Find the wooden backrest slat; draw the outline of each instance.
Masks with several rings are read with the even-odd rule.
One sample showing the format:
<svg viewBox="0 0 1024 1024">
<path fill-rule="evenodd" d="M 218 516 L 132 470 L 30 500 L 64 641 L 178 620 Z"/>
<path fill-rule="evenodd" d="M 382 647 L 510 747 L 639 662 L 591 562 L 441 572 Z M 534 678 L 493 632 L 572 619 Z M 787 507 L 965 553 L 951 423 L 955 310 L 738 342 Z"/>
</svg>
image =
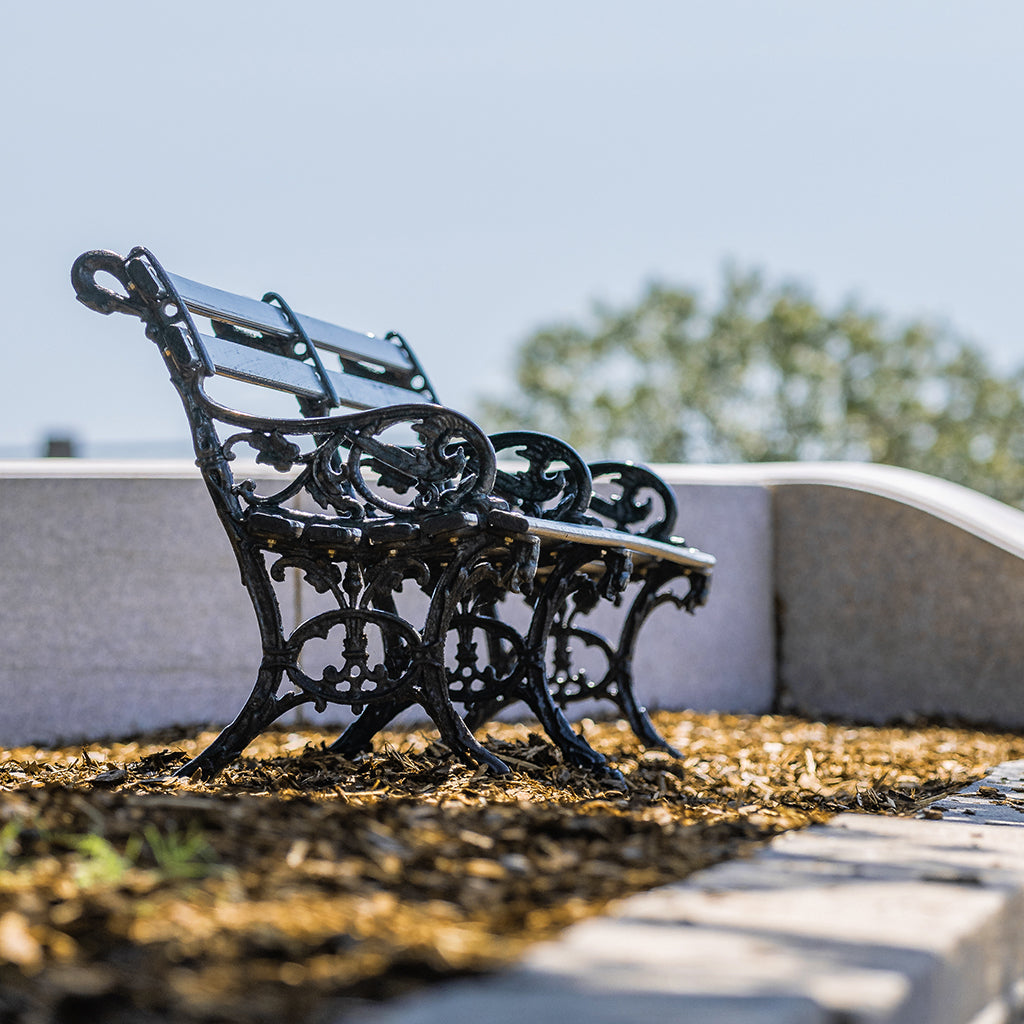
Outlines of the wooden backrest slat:
<svg viewBox="0 0 1024 1024">
<path fill-rule="evenodd" d="M 228 377 L 305 397 L 324 398 L 324 392 L 316 368 L 310 364 L 229 340 L 201 334 L 201 340 L 218 372 Z M 400 404 L 422 404 L 430 400 L 422 394 L 387 383 L 327 369 L 339 400 L 343 405 L 360 410 Z"/>
<path fill-rule="evenodd" d="M 173 285 L 188 308 L 196 314 L 252 330 L 286 336 L 293 333 L 287 318 L 277 306 L 208 286 L 174 274 L 168 274 Z M 382 366 L 388 370 L 410 377 L 415 373 L 415 368 L 405 352 L 400 347 L 374 335 L 361 333 L 301 314 L 296 315 L 310 339 L 318 348 L 352 359 Z"/>
</svg>

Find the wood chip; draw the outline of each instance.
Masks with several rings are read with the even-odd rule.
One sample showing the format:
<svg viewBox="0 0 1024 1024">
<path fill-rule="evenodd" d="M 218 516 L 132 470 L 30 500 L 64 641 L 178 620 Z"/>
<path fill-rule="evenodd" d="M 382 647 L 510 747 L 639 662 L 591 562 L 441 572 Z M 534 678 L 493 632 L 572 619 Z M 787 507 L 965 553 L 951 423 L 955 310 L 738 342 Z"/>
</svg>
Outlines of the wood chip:
<svg viewBox="0 0 1024 1024">
<path fill-rule="evenodd" d="M 1021 737 L 945 728 L 874 728 L 774 717 L 686 714 L 656 715 L 657 726 L 684 755 L 682 761 L 640 747 L 620 722 L 581 722 L 587 739 L 624 772 L 621 791 L 565 764 L 547 740 L 523 725 L 489 726 L 488 746 L 516 770 L 502 779 L 459 763 L 429 732 L 388 733 L 374 753 L 353 762 L 326 750 L 334 734 L 294 728 L 257 739 L 242 758 L 211 783 L 172 781 L 167 774 L 214 738 L 175 731 L 65 749 L 24 748 L 6 751 L 0 765 L 0 1018 L 13 1021 L 53 1019 L 83 998 L 101 998 L 111 1019 L 150 1019 L 154 1006 L 173 1021 L 263 1023 L 312 1019 L 336 998 L 393 996 L 451 973 L 491 969 L 517 956 L 525 946 L 605 907 L 610 900 L 674 880 L 790 829 L 821 821 L 840 811 L 940 815 L 927 804 L 977 778 L 995 763 L 1024 756 Z"/>
</svg>

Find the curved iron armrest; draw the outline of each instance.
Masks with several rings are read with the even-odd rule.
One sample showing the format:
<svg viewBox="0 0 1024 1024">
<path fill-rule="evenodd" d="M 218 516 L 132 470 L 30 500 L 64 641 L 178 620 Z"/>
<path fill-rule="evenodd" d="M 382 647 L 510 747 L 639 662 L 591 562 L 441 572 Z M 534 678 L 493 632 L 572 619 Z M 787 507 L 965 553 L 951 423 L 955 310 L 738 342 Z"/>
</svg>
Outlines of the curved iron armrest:
<svg viewBox="0 0 1024 1024">
<path fill-rule="evenodd" d="M 683 539 L 671 536 L 679 512 L 673 491 L 663 479 L 647 467 L 629 462 L 600 461 L 588 465 L 595 484 L 608 483 L 616 492 L 606 496 L 595 491 L 589 505 L 590 514 L 597 516 L 602 523 L 624 532 L 681 545 Z"/>
<path fill-rule="evenodd" d="M 513 510 L 532 517 L 567 522 L 597 525 L 598 521 L 586 513 L 592 494 L 592 475 L 586 464 L 571 446 L 553 436 L 531 431 L 511 431 L 491 435 L 489 439 L 499 459 L 502 453 L 510 453 L 527 463 L 526 469 L 513 471 L 498 468 L 494 487 L 495 495 L 506 501 Z"/>
<path fill-rule="evenodd" d="M 212 376 L 216 369 L 200 338 L 190 314 L 171 285 L 166 272 L 152 254 L 141 246 L 135 246 L 125 258 L 109 250 L 92 250 L 80 255 L 73 264 L 71 278 L 78 302 L 106 316 L 115 312 L 138 317 L 146 326 L 146 336 L 159 345 L 177 388 L 185 378 L 197 375 Z M 114 291 L 98 282 L 95 276 L 104 272 L 122 286 L 123 292 Z"/>
<path fill-rule="evenodd" d="M 533 517 L 559 521 L 612 527 L 623 532 L 662 541 L 681 540 L 671 536 L 679 510 L 672 489 L 655 473 L 645 466 L 627 462 L 603 461 L 586 464 L 572 447 L 555 437 L 531 431 L 514 431 L 491 435 L 490 439 L 500 460 L 502 453 L 510 452 L 527 462 L 527 468 L 514 472 L 498 469 L 494 491 L 516 510 Z M 608 495 L 595 492 L 594 483 L 611 485 L 616 493 Z"/>
<path fill-rule="evenodd" d="M 269 465 L 282 472 L 300 471 L 285 487 L 272 494 L 258 495 L 252 482 L 246 480 L 234 488 L 250 507 L 277 508 L 304 489 L 324 509 L 350 522 L 387 517 L 417 519 L 429 513 L 463 511 L 485 512 L 506 506 L 494 496 L 496 469 L 494 449 L 485 434 L 468 417 L 442 406 L 415 404 L 392 406 L 340 416 L 293 419 L 259 418 L 225 408 L 201 392 L 203 407 L 214 420 L 244 428 L 221 444 L 224 459 L 233 460 L 236 446 L 245 445 L 256 451 L 256 462 Z M 378 436 L 399 424 L 410 427 L 420 440 L 418 445 L 395 444 Z M 288 437 L 312 437 L 315 446 L 306 451 Z M 400 503 L 395 496 L 411 492 L 409 499 Z"/>
</svg>

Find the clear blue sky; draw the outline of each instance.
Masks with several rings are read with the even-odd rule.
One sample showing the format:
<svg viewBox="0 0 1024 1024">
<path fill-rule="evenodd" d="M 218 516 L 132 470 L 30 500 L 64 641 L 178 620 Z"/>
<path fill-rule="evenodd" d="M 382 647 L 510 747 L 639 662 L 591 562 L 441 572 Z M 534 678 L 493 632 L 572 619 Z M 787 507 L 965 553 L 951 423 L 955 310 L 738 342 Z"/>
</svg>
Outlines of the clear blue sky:
<svg viewBox="0 0 1024 1024">
<path fill-rule="evenodd" d="M 900 319 L 923 315 L 950 323 L 1008 367 L 1024 362 L 1019 285 L 1024 253 L 1024 4 L 1017 0 L 701 0 L 560 0 L 391 2 L 182 0 L 164 4 L 99 1 L 82 5 L 5 4 L 2 61 L 4 155 L 0 168 L 5 230 L 0 291 L 4 332 L 0 361 L 0 453 L 34 448 L 50 429 L 72 429 L 87 442 L 182 437 L 185 425 L 158 358 L 134 320 L 98 317 L 73 301 L 69 264 L 84 249 L 147 245 L 173 271 L 252 295 L 277 289 L 299 310 L 365 330 L 401 329 L 417 348 L 449 403 L 471 411 L 476 395 L 498 386 L 514 345 L 541 322 L 584 315 L 592 298 L 625 303 L 652 277 L 714 289 L 724 259 L 807 283 L 827 303 L 852 294 Z"/>
</svg>

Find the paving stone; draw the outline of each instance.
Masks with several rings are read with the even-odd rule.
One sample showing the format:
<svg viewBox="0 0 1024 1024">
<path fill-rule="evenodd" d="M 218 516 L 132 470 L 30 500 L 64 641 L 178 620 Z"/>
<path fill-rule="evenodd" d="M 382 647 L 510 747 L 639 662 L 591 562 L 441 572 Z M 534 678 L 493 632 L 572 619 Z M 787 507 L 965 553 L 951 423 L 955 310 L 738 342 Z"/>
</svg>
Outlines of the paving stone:
<svg viewBox="0 0 1024 1024">
<path fill-rule="evenodd" d="M 651 1024 L 655 1022 L 694 1024 L 839 1024 L 811 1001 L 800 997 L 765 996 L 754 1003 L 743 996 L 689 996 L 682 1002 L 677 994 L 640 988 L 623 990 L 607 986 L 592 987 L 587 979 L 554 985 L 525 972 L 510 974 L 497 984 L 466 982 L 447 987 L 445 991 L 426 997 L 413 997 L 394 1006 L 368 1010 L 356 1018 L 345 1017 L 346 1024 L 584 1024 Z"/>
<path fill-rule="evenodd" d="M 1024 826 L 1024 760 L 1002 764 L 986 778 L 967 787 L 952 797 L 945 798 L 933 805 L 932 809 L 941 811 L 944 820 L 974 823 L 983 820 L 986 824 Z"/>
<path fill-rule="evenodd" d="M 371 1019 L 391 1024 L 431 1024 L 476 1020 L 494 1022 L 593 1020 L 631 1024 L 658 1020 L 856 1024 L 1017 1024 L 1024 1004 L 1024 833 L 1017 810 L 999 802 L 1024 788 L 1024 762 L 1015 762 L 941 805 L 947 807 L 942 820 L 842 814 L 828 824 L 779 837 L 753 858 L 724 863 L 680 883 L 623 900 L 608 915 L 573 926 L 559 940 L 536 947 L 516 969 L 483 981 L 447 986 L 385 1008 Z"/>
</svg>

